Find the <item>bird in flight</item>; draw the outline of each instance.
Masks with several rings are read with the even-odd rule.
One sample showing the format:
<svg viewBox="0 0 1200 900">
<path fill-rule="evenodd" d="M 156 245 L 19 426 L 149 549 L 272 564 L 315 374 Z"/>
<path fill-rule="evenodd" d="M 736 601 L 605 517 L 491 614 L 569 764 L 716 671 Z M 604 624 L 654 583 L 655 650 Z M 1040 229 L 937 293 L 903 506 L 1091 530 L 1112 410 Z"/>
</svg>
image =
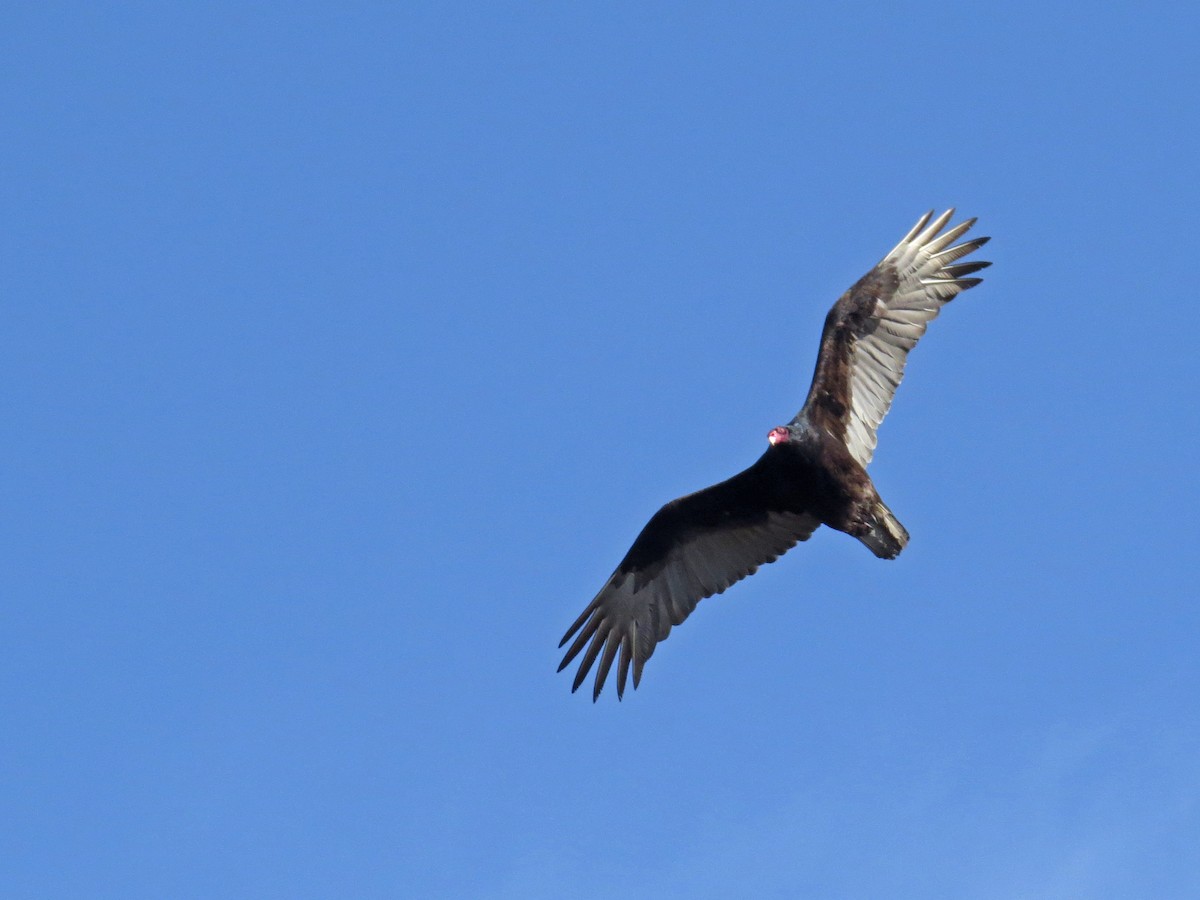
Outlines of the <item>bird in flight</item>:
<svg viewBox="0 0 1200 900">
<path fill-rule="evenodd" d="M 894 559 L 908 543 L 909 534 L 880 497 L 866 470 L 876 447 L 876 431 L 887 412 L 904 371 L 907 355 L 945 304 L 983 279 L 970 276 L 990 265 L 989 261 L 960 261 L 989 241 L 985 236 L 955 244 L 975 223 L 973 218 L 942 232 L 954 213 L 952 208 L 933 220 L 933 211 L 925 214 L 890 253 L 837 300 L 825 320 L 812 385 L 802 409 L 788 424 L 773 428 L 767 436 L 769 447 L 753 465 L 730 479 L 667 503 L 649 520 L 607 582 L 565 634 L 559 646 L 572 641 L 559 667 L 560 672 L 583 652 L 571 691 L 579 688 L 598 659 L 592 694 L 595 702 L 617 660 L 617 694 L 623 696 L 631 663 L 636 690 L 645 664 L 673 627 L 682 623 L 702 599 L 721 592 L 810 537 L 823 524 L 857 538 L 879 558 Z"/>
</svg>

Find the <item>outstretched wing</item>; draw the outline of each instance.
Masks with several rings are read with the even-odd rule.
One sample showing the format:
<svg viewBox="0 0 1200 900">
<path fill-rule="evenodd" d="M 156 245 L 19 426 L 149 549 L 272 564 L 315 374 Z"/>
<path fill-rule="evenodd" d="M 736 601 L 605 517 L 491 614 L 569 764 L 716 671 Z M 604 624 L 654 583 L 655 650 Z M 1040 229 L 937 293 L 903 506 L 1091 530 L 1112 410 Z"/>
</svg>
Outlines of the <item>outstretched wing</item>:
<svg viewBox="0 0 1200 900">
<path fill-rule="evenodd" d="M 889 409 L 903 374 L 907 356 L 945 304 L 983 279 L 967 277 L 991 264 L 983 261 L 956 262 L 985 244 L 990 238 L 982 237 L 951 246 L 977 221 L 973 218 L 939 234 L 955 212 L 952 208 L 931 222 L 932 211 L 923 216 L 897 246 L 875 267 L 839 299 L 826 318 L 812 388 L 797 420 L 805 416 L 843 440 L 855 459 L 865 467 L 871 461 L 877 441 L 876 431 Z"/>
<path fill-rule="evenodd" d="M 666 504 L 649 521 L 608 581 L 563 637 L 560 647 L 575 636 L 558 669 L 565 668 L 586 648 L 571 689 L 577 690 L 599 656 L 600 662 L 594 681 L 593 700 L 597 699 L 619 651 L 617 694 L 622 698 L 631 662 L 635 689 L 640 682 L 643 666 L 674 625 L 682 623 L 702 599 L 722 591 L 780 556 L 800 541 L 807 540 L 821 522 L 803 510 L 788 509 L 777 491 L 769 450 L 759 461 L 733 478 Z"/>
</svg>

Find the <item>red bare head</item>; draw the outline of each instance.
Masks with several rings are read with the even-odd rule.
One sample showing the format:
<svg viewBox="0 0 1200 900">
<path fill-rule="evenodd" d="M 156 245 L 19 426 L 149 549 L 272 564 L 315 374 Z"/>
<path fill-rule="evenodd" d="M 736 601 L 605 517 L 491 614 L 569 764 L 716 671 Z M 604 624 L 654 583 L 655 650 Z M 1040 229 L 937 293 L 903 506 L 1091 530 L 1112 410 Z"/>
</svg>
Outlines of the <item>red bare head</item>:
<svg viewBox="0 0 1200 900">
<path fill-rule="evenodd" d="M 790 439 L 790 432 L 785 426 L 778 426 L 771 430 L 768 435 L 768 441 L 773 446 L 779 444 L 788 442 Z"/>
</svg>

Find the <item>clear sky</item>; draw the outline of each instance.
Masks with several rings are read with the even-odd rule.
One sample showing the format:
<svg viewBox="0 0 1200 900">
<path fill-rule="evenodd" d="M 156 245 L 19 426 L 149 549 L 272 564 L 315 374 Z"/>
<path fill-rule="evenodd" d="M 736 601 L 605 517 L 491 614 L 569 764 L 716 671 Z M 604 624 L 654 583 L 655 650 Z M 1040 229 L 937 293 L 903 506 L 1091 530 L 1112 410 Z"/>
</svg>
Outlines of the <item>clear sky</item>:
<svg viewBox="0 0 1200 900">
<path fill-rule="evenodd" d="M 3 267 L 0 306 L 0 896 L 19 897 L 767 897 L 1168 898 L 1200 896 L 1200 639 L 1196 310 L 1198 13 L 1184 4 L 708 4 L 239 3 L 12 4 L 0 32 Z M 804 399 L 826 309 L 928 209 L 953 205 L 992 237 L 986 283 L 951 304 L 913 355 L 870 471 L 913 541 L 894 563 L 829 529 L 698 610 L 653 656 L 637 693 L 571 696 L 556 644 L 660 503 L 728 476 L 752 462 Z"/>
</svg>

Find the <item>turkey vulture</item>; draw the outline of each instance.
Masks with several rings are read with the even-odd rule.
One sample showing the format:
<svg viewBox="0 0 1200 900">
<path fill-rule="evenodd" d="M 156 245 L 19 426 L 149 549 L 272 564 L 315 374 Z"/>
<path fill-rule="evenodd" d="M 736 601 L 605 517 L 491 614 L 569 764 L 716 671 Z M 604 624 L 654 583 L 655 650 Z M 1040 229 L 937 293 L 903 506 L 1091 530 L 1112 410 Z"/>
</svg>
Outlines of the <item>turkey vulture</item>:
<svg viewBox="0 0 1200 900">
<path fill-rule="evenodd" d="M 894 559 L 908 543 L 909 535 L 880 497 L 867 472 L 876 444 L 876 430 L 889 409 L 910 351 L 945 304 L 983 279 L 970 276 L 991 264 L 983 261 L 958 262 L 990 240 L 986 236 L 954 244 L 976 222 L 974 218 L 941 232 L 955 212 L 952 208 L 932 221 L 933 212 L 926 213 L 885 258 L 838 299 L 825 320 L 812 385 L 801 411 L 787 424 L 768 432 L 769 447 L 753 465 L 730 479 L 667 503 L 650 519 L 605 585 L 564 635 L 559 648 L 575 637 L 558 668 L 560 672 L 586 648 L 571 688 L 577 691 L 598 658 L 592 701 L 598 698 L 618 652 L 617 693 L 622 698 L 631 662 L 634 688 L 639 685 L 644 665 L 673 626 L 682 623 L 701 599 L 721 592 L 806 539 L 822 524 L 857 538 L 879 558 Z"/>
</svg>

